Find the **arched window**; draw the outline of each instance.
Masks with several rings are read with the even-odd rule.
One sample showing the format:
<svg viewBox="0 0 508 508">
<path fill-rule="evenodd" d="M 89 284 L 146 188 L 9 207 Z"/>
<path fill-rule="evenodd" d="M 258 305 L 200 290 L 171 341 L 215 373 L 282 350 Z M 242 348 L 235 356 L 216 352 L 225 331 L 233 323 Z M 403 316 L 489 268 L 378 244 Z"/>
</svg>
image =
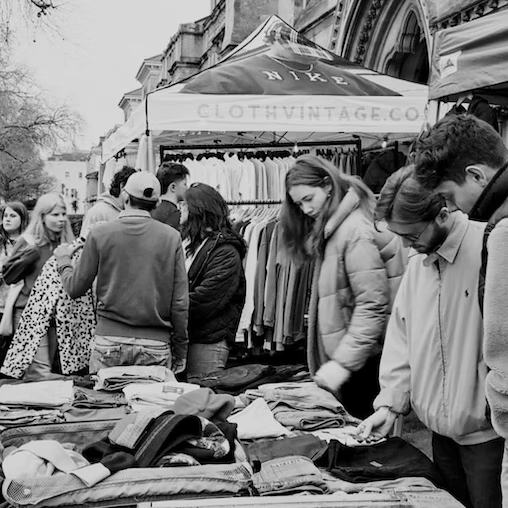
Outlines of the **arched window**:
<svg viewBox="0 0 508 508">
<path fill-rule="evenodd" d="M 402 25 L 401 31 L 394 49 L 386 65 L 385 73 L 392 76 L 408 80 L 414 82 L 426 84 L 428 82 L 429 74 L 428 53 L 427 46 L 423 32 L 419 25 L 415 12 L 410 11 L 407 16 L 405 21 Z"/>
</svg>

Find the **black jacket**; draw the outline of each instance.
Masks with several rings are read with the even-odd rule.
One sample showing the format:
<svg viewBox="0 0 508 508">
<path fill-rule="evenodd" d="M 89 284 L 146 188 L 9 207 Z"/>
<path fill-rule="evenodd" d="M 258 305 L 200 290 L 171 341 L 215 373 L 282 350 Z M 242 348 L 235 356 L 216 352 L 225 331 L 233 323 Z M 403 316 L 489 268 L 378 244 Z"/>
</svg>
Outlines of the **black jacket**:
<svg viewBox="0 0 508 508">
<path fill-rule="evenodd" d="M 189 281 L 189 343 L 214 343 L 226 340 L 230 343 L 234 341 L 245 301 L 246 283 L 242 261 L 246 252 L 246 247 L 242 237 L 232 233 L 227 235 L 221 233 L 208 239 L 195 258 L 188 273 Z"/>
<path fill-rule="evenodd" d="M 483 314 L 484 290 L 488 256 L 487 244 L 489 235 L 499 221 L 508 216 L 508 164 L 504 164 L 494 176 L 482 193 L 473 207 L 469 215 L 471 220 L 488 222 L 484 233 L 482 253 L 482 261 L 480 273 L 478 293 L 480 307 Z"/>
</svg>

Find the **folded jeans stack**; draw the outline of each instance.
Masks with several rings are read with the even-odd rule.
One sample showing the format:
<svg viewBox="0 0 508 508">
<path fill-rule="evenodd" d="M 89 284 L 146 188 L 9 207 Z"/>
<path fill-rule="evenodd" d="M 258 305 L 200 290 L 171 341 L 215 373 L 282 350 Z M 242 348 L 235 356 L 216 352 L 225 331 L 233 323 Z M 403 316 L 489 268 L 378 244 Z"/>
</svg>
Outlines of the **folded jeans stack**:
<svg viewBox="0 0 508 508">
<path fill-rule="evenodd" d="M 261 496 L 302 493 L 325 494 L 329 492 L 328 486 L 324 481 L 320 472 L 310 459 L 302 456 L 288 456 L 286 457 L 274 459 L 263 463 L 260 471 L 254 474 L 254 486 Z"/>
<path fill-rule="evenodd" d="M 359 423 L 359 420 L 350 415 L 336 398 L 329 392 L 319 387 L 314 382 L 305 382 L 303 383 L 278 383 L 261 385 L 257 390 L 249 390 L 245 391 L 245 397 L 251 400 L 257 397 L 262 397 L 268 404 L 274 415 L 275 419 L 288 428 L 294 430 L 312 431 L 324 428 L 337 427 L 342 427 L 346 425 Z"/>
<path fill-rule="evenodd" d="M 134 365 L 130 366 L 121 366 L 104 368 L 99 370 L 96 375 L 96 382 L 93 390 L 120 391 L 129 384 L 134 383 L 176 382 L 176 378 L 170 369 L 162 366 L 143 366 Z"/>
<path fill-rule="evenodd" d="M 395 437 L 378 444 L 360 447 L 348 447 L 334 440 L 330 441 L 328 448 L 324 454 L 313 461 L 318 465 L 325 468 L 336 477 L 351 483 L 361 483 L 379 480 L 393 480 L 406 477 L 425 477 L 438 487 L 442 487 L 444 483 L 441 475 L 434 464 L 424 453 L 400 438 Z"/>
</svg>

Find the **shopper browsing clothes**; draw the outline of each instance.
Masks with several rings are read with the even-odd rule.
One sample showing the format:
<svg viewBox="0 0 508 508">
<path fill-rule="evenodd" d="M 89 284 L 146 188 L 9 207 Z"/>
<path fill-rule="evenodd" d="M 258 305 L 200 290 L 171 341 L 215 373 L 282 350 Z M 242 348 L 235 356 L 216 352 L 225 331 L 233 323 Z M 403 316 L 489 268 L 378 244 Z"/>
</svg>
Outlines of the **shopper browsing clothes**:
<svg viewBox="0 0 508 508">
<path fill-rule="evenodd" d="M 17 241 L 11 256 L 5 263 L 3 267 L 4 282 L 8 284 L 17 284 L 17 295 L 14 299 L 12 311 L 13 331 L 18 327 L 24 309 L 35 282 L 47 260 L 51 257 L 54 249 L 61 243 L 71 242 L 74 238 L 69 220 L 67 216 L 66 207 L 62 197 L 56 194 L 45 194 L 39 198 L 32 213 L 30 222 L 26 230 Z M 56 351 L 55 342 L 54 326 L 41 341 L 34 359 L 26 374 L 26 379 L 39 379 L 51 376 L 51 367 L 53 360 L 51 353 Z"/>
<path fill-rule="evenodd" d="M 234 340 L 245 301 L 246 283 L 242 261 L 246 252 L 246 245 L 241 236 L 233 229 L 229 219 L 228 206 L 220 194 L 210 186 L 202 183 L 195 183 L 185 192 L 181 218 L 189 283 L 189 345 L 187 371 L 189 375 L 204 374 L 224 369 L 229 355 L 229 346 Z"/>
<path fill-rule="evenodd" d="M 500 478 L 503 441 L 496 435 L 488 418 L 484 389 L 487 370 L 482 355 L 482 320 L 476 292 L 478 282 L 484 224 L 471 221 L 462 212 L 448 206 L 443 196 L 424 189 L 416 180 L 411 167 L 399 171 L 390 177 L 381 192 L 376 209 L 376 220 L 385 222 L 388 228 L 402 238 L 405 244 L 416 251 L 411 257 L 397 295 L 389 322 L 380 367 L 380 392 L 374 403 L 375 412 L 358 427 L 364 438 L 374 432 L 384 436 L 390 431 L 398 415 L 407 414 L 412 408 L 423 423 L 432 431 L 433 459 L 444 479 L 448 490 L 468 508 L 495 508 L 501 506 Z"/>
<path fill-rule="evenodd" d="M 281 213 L 282 239 L 287 254 L 298 262 L 315 259 L 316 266 L 309 314 L 308 360 L 310 370 L 317 384 L 337 394 L 347 410 L 356 417 L 364 417 L 371 412 L 372 402 L 379 389 L 378 380 L 379 359 L 391 297 L 395 293 L 404 270 L 404 258 L 399 239 L 388 232 L 378 233 L 373 226 L 374 195 L 360 180 L 346 175 L 329 162 L 316 156 L 305 155 L 298 158 L 286 177 L 286 196 Z"/>
<path fill-rule="evenodd" d="M 95 224 L 100 223 L 109 222 L 117 218 L 119 214 L 124 208 L 124 203 L 122 191 L 129 177 L 137 171 L 133 168 L 125 165 L 122 169 L 115 174 L 110 185 L 109 192 L 105 192 L 98 197 L 96 202 L 85 215 L 81 226 L 80 236 L 85 238 L 90 230 Z"/>
<path fill-rule="evenodd" d="M 502 139 L 492 126 L 471 115 L 461 115 L 453 117 L 446 117 L 435 125 L 421 138 L 416 146 L 416 175 L 423 185 L 443 193 L 449 202 L 454 203 L 475 220 L 488 221 L 484 237 L 478 294 L 481 306 L 484 310 L 484 351 L 485 361 L 490 369 L 486 379 L 486 393 L 490 408 L 493 426 L 500 436 L 508 439 L 508 348 L 506 339 L 508 332 L 508 323 L 505 318 L 508 301 L 506 289 L 506 219 L 508 215 L 508 150 Z M 502 479 L 504 505 L 508 506 L 508 448 L 505 444 Z"/>
<path fill-rule="evenodd" d="M 151 212 L 152 217 L 179 230 L 180 228 L 180 211 L 177 205 L 182 201 L 184 193 L 187 189 L 187 182 L 190 174 L 188 169 L 182 164 L 170 162 L 163 162 L 159 168 L 156 175 L 161 185 L 161 196 L 159 205 Z"/>
<path fill-rule="evenodd" d="M 94 373 L 102 368 L 124 365 L 163 365 L 169 367 L 176 373 L 185 370 L 187 351 L 188 284 L 180 235 L 174 229 L 151 218 L 150 212 L 157 204 L 160 194 L 160 183 L 151 173 L 137 172 L 130 176 L 122 192 L 126 210 L 121 212 L 117 220 L 97 226 L 91 230 L 86 240 L 80 260 L 74 268 L 69 259 L 74 249 L 67 245 L 60 246 L 55 252 L 64 289 L 73 299 L 82 296 L 91 286 L 97 276 L 97 306 L 98 322 L 91 348 L 90 372 Z"/>
<path fill-rule="evenodd" d="M 28 212 L 25 206 L 20 202 L 15 201 L 6 203 L 0 212 L 0 337 L 3 342 L 0 346 L 0 357 L 3 362 L 4 355 L 8 339 L 13 333 L 12 313 L 14 301 L 13 300 L 16 289 L 5 282 L 1 273 L 4 264 L 13 252 L 14 245 L 16 241 L 27 226 L 28 222 Z M 4 312 L 7 304 L 7 313 Z M 9 299 L 9 292 L 11 295 Z"/>
</svg>

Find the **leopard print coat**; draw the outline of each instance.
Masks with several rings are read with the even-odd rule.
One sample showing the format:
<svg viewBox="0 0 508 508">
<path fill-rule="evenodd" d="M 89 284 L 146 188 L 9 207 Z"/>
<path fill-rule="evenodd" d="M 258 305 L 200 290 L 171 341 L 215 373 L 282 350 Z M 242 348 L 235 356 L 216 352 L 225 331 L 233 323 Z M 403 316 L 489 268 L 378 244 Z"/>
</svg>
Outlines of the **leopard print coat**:
<svg viewBox="0 0 508 508">
<path fill-rule="evenodd" d="M 86 295 L 75 300 L 71 299 L 64 290 L 57 268 L 56 257 L 51 257 L 45 264 L 33 287 L 26 306 L 23 312 L 19 326 L 15 333 L 2 366 L 0 372 L 8 376 L 21 379 L 32 362 L 42 339 L 46 335 L 52 318 L 55 318 L 58 350 L 62 372 L 65 376 L 88 367 L 90 355 L 90 344 L 96 325 L 96 319 L 92 292 L 88 291 Z M 73 263 L 79 258 L 81 250 L 77 250 L 73 257 Z"/>
</svg>

